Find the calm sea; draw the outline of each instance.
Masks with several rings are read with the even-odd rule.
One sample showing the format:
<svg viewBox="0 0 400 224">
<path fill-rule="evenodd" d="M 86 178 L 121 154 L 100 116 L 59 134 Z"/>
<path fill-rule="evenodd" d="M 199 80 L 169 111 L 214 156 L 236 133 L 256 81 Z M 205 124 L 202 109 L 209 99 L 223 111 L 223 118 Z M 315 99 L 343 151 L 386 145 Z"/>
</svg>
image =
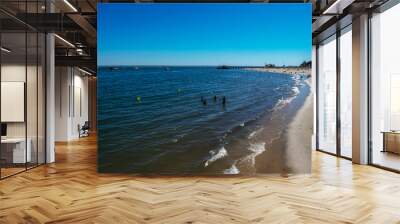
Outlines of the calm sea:
<svg viewBox="0 0 400 224">
<path fill-rule="evenodd" d="M 276 125 L 268 126 L 264 120 L 275 119 L 272 115 L 279 116 L 279 110 L 292 100 L 299 92 L 300 80 L 288 75 L 236 69 L 228 70 L 209 67 L 124 67 L 115 68 L 100 67 L 98 71 L 98 141 L 99 145 L 98 166 L 100 172 L 136 173 L 141 174 L 228 174 L 247 173 L 253 170 L 255 158 L 266 150 L 269 141 L 276 136 L 264 132 L 275 133 Z M 226 100 L 225 107 L 222 102 L 224 96 Z"/>
</svg>

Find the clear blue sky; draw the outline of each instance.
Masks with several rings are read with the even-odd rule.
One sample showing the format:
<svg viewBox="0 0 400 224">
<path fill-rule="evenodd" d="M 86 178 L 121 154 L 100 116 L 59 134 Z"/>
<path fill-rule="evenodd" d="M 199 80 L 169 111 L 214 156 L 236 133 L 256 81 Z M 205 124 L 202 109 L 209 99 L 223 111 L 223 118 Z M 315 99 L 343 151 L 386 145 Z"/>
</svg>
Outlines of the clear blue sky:
<svg viewBox="0 0 400 224">
<path fill-rule="evenodd" d="M 291 65 L 299 65 L 302 61 L 311 59 L 311 21 L 311 4 L 186 4 L 114 4 L 98 4 L 98 65 L 105 65 L 254 65 L 263 65 L 267 63 Z"/>
</svg>

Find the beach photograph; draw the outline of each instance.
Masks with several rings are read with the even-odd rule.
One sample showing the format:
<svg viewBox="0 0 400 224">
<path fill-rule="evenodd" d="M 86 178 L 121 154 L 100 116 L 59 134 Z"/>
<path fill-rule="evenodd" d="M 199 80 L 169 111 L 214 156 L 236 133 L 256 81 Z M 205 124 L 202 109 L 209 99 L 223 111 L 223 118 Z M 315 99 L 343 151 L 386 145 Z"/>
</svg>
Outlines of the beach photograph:
<svg viewBox="0 0 400 224">
<path fill-rule="evenodd" d="M 311 83 L 311 5 L 307 4 L 115 4 L 99 4 L 98 9 L 98 82 L 97 92 L 98 114 L 98 171 L 102 173 L 127 173 L 143 175 L 249 175 L 275 173 L 285 175 L 307 173 L 311 172 L 311 145 L 313 106 Z"/>
</svg>

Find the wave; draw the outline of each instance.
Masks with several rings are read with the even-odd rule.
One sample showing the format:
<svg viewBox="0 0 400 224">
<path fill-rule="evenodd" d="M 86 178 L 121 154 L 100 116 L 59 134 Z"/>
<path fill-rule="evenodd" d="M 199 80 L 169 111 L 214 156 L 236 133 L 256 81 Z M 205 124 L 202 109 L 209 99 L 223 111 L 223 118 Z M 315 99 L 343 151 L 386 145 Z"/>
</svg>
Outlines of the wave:
<svg viewBox="0 0 400 224">
<path fill-rule="evenodd" d="M 281 109 L 290 103 L 291 103 L 291 101 L 297 96 L 293 96 L 286 99 L 282 99 L 284 98 L 278 100 L 278 101 L 274 107 L 273 110 L 277 110 Z"/>
<path fill-rule="evenodd" d="M 174 138 L 170 141 L 173 143 L 177 143 L 178 141 L 178 139 Z"/>
<path fill-rule="evenodd" d="M 211 155 L 211 157 L 205 162 L 204 166 L 206 167 L 210 164 L 218 160 L 227 156 L 228 155 L 227 150 L 223 147 L 221 147 L 218 151 L 212 150 L 209 152 Z"/>
<path fill-rule="evenodd" d="M 264 130 L 264 128 L 260 128 L 260 129 L 254 131 L 249 134 L 248 139 L 252 139 L 253 137 L 259 133 Z"/>
<path fill-rule="evenodd" d="M 300 92 L 298 87 L 296 86 L 295 85 L 292 89 L 292 91 L 293 91 L 295 96 L 297 96 Z"/>
<path fill-rule="evenodd" d="M 296 98 L 299 95 L 300 91 L 298 85 L 299 87 L 301 79 L 293 78 L 297 81 L 295 81 L 295 86 L 292 87 L 293 94 L 292 96 L 285 99 L 279 99 L 275 106 L 274 106 L 273 110 L 277 110 L 281 109 L 287 105 L 292 102 L 292 100 Z"/>
<path fill-rule="evenodd" d="M 299 84 L 302 78 L 301 75 L 296 74 L 298 75 L 293 75 L 292 78 L 295 82 L 295 85 Z"/>
<path fill-rule="evenodd" d="M 231 175 L 235 174 L 239 174 L 240 172 L 238 168 L 237 169 L 236 164 L 233 164 L 231 167 L 223 171 L 223 174 L 231 174 Z"/>
<path fill-rule="evenodd" d="M 255 159 L 258 155 L 262 154 L 265 150 L 265 142 L 261 142 L 261 143 L 250 144 L 249 148 L 247 149 L 252 152 L 241 160 L 250 162 L 253 167 L 254 167 L 255 163 Z"/>
</svg>

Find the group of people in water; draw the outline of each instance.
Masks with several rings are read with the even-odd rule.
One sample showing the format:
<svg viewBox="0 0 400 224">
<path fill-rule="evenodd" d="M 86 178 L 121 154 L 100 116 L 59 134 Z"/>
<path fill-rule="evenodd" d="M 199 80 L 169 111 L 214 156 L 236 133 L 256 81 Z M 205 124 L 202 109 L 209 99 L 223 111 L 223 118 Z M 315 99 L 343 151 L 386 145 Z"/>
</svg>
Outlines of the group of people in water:
<svg viewBox="0 0 400 224">
<path fill-rule="evenodd" d="M 201 103 L 205 106 L 207 106 L 207 99 L 203 96 L 201 96 Z M 226 97 L 224 96 L 221 97 L 222 106 L 225 107 L 226 105 Z M 136 96 L 136 103 L 139 104 L 142 102 L 141 96 Z M 218 100 L 218 98 L 215 94 L 212 99 L 215 104 Z M 177 92 L 180 93 L 183 91 L 180 89 L 178 89 Z"/>
<path fill-rule="evenodd" d="M 207 106 L 207 99 L 202 96 L 201 97 L 201 103 L 205 106 Z M 226 105 L 226 97 L 224 96 L 222 96 L 222 106 L 225 107 Z M 212 98 L 215 104 L 217 102 L 218 98 L 215 94 L 213 98 Z"/>
</svg>

